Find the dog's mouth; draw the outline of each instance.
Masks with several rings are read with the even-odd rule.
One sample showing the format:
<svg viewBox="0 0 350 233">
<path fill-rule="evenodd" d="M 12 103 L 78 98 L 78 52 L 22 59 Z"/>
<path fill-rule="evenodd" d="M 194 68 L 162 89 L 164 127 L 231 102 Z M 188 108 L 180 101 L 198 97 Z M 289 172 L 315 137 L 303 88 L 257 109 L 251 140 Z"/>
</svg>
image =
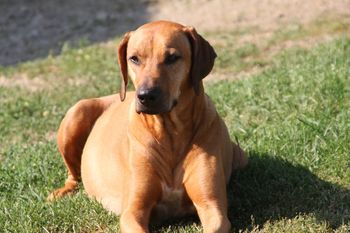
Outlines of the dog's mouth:
<svg viewBox="0 0 350 233">
<path fill-rule="evenodd" d="M 178 103 L 177 100 L 175 100 L 170 104 L 170 108 L 168 104 L 163 104 L 156 106 L 146 106 L 138 101 L 137 102 L 135 108 L 137 109 L 135 109 L 138 114 L 142 113 L 152 115 L 168 113 L 172 111 L 173 109 L 177 104 Z"/>
</svg>

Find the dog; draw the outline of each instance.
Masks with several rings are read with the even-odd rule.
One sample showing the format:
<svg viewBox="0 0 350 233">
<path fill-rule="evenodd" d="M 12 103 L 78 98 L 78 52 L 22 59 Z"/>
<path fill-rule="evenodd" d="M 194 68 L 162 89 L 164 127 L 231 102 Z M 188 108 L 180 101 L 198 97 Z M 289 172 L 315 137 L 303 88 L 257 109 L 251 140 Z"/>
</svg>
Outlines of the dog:
<svg viewBox="0 0 350 233">
<path fill-rule="evenodd" d="M 246 167 L 247 158 L 243 150 L 231 141 L 225 124 L 218 114 L 210 98 L 205 94 L 202 79 L 208 75 L 213 67 L 216 54 L 213 48 L 194 28 L 167 21 L 157 21 L 143 25 L 136 30 L 125 34 L 118 47 L 118 60 L 122 76 L 120 93 L 99 98 L 81 100 L 68 110 L 59 128 L 57 138 L 58 147 L 68 171 L 68 175 L 64 187 L 56 190 L 49 195 L 48 199 L 53 200 L 74 192 L 81 177 L 86 193 L 100 202 L 108 210 L 120 215 L 121 232 L 149 232 L 148 227 L 150 220 L 158 222 L 170 217 L 179 217 L 197 213 L 202 224 L 205 233 L 220 232 L 229 232 L 231 225 L 227 215 L 228 209 L 226 187 L 233 169 Z M 126 92 L 129 76 L 135 87 L 135 92 Z"/>
</svg>

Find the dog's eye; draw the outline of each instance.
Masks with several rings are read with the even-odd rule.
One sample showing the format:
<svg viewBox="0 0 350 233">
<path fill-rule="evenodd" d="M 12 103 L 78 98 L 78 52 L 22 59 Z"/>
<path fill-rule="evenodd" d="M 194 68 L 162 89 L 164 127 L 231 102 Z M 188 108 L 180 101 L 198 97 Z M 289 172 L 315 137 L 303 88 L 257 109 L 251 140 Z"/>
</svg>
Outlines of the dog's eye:
<svg viewBox="0 0 350 233">
<path fill-rule="evenodd" d="M 136 56 L 131 56 L 129 59 L 131 62 L 137 65 L 139 65 L 140 62 L 138 57 Z"/>
<path fill-rule="evenodd" d="M 172 55 L 168 55 L 165 60 L 164 63 L 168 65 L 173 64 L 180 59 L 180 56 L 175 54 L 170 54 Z"/>
</svg>

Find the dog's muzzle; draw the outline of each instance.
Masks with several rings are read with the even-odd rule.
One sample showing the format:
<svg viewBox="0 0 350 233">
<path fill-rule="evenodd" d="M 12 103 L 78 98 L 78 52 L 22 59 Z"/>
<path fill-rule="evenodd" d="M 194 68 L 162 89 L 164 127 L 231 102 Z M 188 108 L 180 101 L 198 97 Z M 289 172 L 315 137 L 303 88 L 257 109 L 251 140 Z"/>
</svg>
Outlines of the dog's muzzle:
<svg viewBox="0 0 350 233">
<path fill-rule="evenodd" d="M 141 87 L 137 90 L 136 95 L 137 99 L 136 108 L 136 112 L 139 113 L 154 114 L 158 114 L 163 113 L 169 111 L 168 107 L 166 103 L 167 102 L 164 94 L 162 90 L 158 87 L 147 88 L 145 87 Z"/>
</svg>

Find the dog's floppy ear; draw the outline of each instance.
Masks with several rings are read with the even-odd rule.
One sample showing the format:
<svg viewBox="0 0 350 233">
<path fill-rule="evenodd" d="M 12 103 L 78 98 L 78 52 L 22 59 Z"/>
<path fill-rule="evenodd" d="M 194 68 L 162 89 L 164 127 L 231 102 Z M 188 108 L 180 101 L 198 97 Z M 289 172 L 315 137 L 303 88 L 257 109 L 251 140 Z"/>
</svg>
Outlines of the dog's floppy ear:
<svg viewBox="0 0 350 233">
<path fill-rule="evenodd" d="M 128 82 L 128 76 L 127 57 L 127 46 L 130 36 L 130 32 L 127 32 L 124 36 L 119 45 L 118 50 L 118 61 L 120 68 L 122 76 L 122 78 L 120 88 L 120 97 L 121 101 L 124 101 L 126 94 L 126 90 Z"/>
<path fill-rule="evenodd" d="M 199 94 L 199 85 L 202 79 L 208 75 L 212 69 L 214 64 L 215 59 L 217 56 L 215 52 L 213 47 L 200 35 L 196 31 L 193 27 L 185 27 L 184 31 L 187 35 L 191 44 L 192 60 L 190 75 L 190 80 L 196 94 Z"/>
</svg>

